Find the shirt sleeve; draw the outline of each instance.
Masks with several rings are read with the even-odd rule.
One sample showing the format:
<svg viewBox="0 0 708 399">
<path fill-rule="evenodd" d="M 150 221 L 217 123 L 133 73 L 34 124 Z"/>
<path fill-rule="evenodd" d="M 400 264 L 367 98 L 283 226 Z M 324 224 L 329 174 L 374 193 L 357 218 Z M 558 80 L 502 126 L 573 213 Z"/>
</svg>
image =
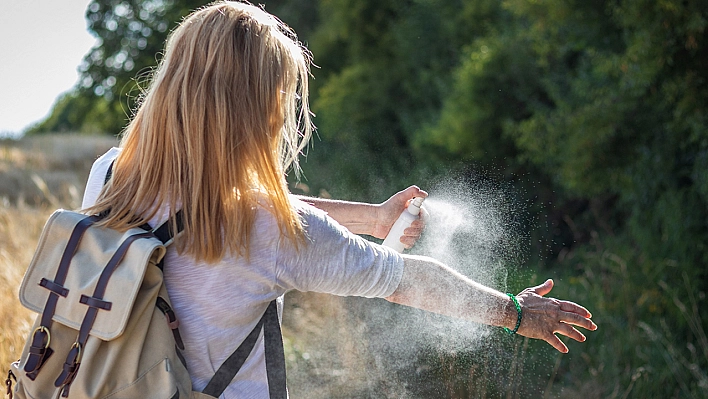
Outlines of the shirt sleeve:
<svg viewBox="0 0 708 399">
<path fill-rule="evenodd" d="M 96 160 L 93 164 L 89 175 L 84 193 L 82 204 L 82 209 L 88 208 L 96 203 L 104 184 L 106 174 L 110 165 L 120 152 L 120 149 L 114 147 Z"/>
<path fill-rule="evenodd" d="M 298 200 L 294 200 L 305 225 L 306 237 L 304 244 L 297 248 L 286 238 L 281 238 L 276 259 L 276 283 L 287 290 L 312 291 L 345 296 L 384 297 L 390 296 L 399 285 L 403 272 L 403 258 L 396 251 L 369 241 L 352 233 L 320 210 Z"/>
</svg>

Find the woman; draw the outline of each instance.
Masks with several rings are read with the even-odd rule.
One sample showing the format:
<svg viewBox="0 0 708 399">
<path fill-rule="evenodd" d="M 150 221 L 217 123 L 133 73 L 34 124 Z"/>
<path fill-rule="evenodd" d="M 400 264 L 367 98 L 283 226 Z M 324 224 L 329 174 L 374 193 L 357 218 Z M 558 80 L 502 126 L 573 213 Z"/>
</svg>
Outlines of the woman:
<svg viewBox="0 0 708 399">
<path fill-rule="evenodd" d="M 272 16 L 257 7 L 237 2 L 219 2 L 193 13 L 170 35 L 164 56 L 135 115 L 125 132 L 119 149 L 112 149 L 93 166 L 84 200 L 87 213 L 111 211 L 103 223 L 120 229 L 149 222 L 154 227 L 182 209 L 184 229 L 166 255 L 165 282 L 181 323 L 186 361 L 196 390 L 203 389 L 215 371 L 258 322 L 269 304 L 291 289 L 373 297 L 513 330 L 524 336 L 545 340 L 562 352 L 568 351 L 555 332 L 582 342 L 585 338 L 573 325 L 595 330 L 590 313 L 577 304 L 543 297 L 552 287 L 551 280 L 512 297 L 476 283 L 431 258 L 400 254 L 352 234 L 361 233 L 383 238 L 409 199 L 426 194 L 416 187 L 406 189 L 380 205 L 374 205 L 307 199 L 330 215 L 289 194 L 285 178 L 288 168 L 298 171 L 298 155 L 307 143 L 312 131 L 308 101 L 309 52 L 298 43 L 293 32 Z M 263 337 L 259 337 L 254 349 L 222 397 L 268 397 Z M 421 230 L 420 222 L 402 239 L 409 247 Z M 111 181 L 101 190 L 109 164 L 113 164 Z M 454 299 L 439 293 L 457 292 Z"/>
</svg>

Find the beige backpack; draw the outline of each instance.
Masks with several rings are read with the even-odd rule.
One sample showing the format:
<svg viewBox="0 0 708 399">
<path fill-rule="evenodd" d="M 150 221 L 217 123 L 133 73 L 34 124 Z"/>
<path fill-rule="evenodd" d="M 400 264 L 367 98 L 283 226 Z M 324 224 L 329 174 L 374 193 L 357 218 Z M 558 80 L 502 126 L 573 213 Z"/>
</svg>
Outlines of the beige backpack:
<svg viewBox="0 0 708 399">
<path fill-rule="evenodd" d="M 23 305 L 39 314 L 26 343 L 20 359 L 11 365 L 6 383 L 9 398 L 103 398 L 118 399 L 151 398 L 218 398 L 231 381 L 251 351 L 261 331 L 265 329 L 266 359 L 271 397 L 286 397 L 285 370 L 276 302 L 270 304 L 256 327 L 219 370 L 203 392 L 193 392 L 190 377 L 179 350 L 184 348 L 179 332 L 178 323 L 163 282 L 162 259 L 172 239 L 168 222 L 153 231 L 147 225 L 122 232 L 95 225 L 99 217 L 59 209 L 49 218 L 41 235 L 38 247 L 21 285 L 19 295 Z M 178 213 L 177 226 L 182 225 Z"/>
</svg>

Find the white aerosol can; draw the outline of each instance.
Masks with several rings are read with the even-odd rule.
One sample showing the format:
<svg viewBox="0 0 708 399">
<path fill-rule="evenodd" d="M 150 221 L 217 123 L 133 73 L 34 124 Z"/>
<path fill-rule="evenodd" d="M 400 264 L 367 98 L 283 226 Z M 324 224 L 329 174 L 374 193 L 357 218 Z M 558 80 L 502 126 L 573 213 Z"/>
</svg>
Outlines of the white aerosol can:
<svg viewBox="0 0 708 399">
<path fill-rule="evenodd" d="M 399 240 L 403 234 L 404 230 L 407 228 L 418 218 L 424 198 L 422 197 L 414 197 L 409 204 L 407 208 L 403 211 L 390 230 L 383 243 L 383 245 L 387 246 L 399 252 L 403 252 L 405 245 Z"/>
</svg>

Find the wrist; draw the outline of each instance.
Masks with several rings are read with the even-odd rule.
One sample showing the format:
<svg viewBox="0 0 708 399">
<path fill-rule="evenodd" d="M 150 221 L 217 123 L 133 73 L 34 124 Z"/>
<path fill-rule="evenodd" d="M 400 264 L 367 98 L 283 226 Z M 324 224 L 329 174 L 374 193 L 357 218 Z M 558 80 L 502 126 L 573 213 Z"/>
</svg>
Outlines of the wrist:
<svg viewBox="0 0 708 399">
<path fill-rule="evenodd" d="M 367 222 L 366 224 L 369 231 L 367 234 L 376 238 L 384 240 L 389 231 L 391 226 L 387 226 L 384 220 L 385 218 L 385 210 L 383 204 L 370 204 L 371 208 L 371 211 L 367 213 Z"/>
<path fill-rule="evenodd" d="M 507 300 L 505 306 L 503 327 L 505 331 L 511 334 L 516 334 L 520 326 L 522 320 L 523 314 L 520 304 L 517 299 L 513 294 L 507 293 Z"/>
</svg>

